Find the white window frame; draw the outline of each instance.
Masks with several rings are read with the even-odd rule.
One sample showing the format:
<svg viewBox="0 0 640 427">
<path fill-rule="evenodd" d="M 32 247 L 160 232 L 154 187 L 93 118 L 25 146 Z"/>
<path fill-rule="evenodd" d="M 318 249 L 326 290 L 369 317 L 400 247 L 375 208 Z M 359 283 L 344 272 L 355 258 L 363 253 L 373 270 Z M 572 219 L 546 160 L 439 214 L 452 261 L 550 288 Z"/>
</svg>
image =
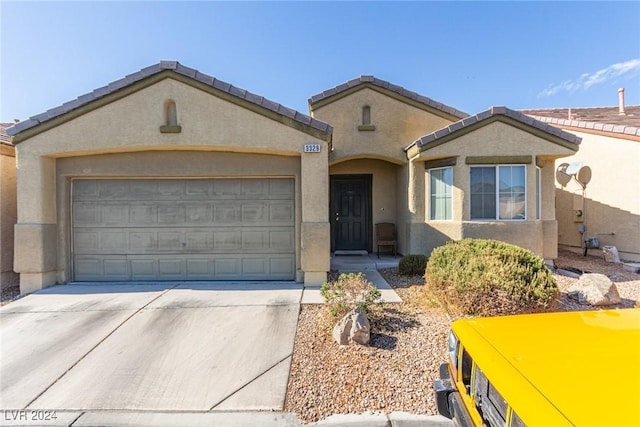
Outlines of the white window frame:
<svg viewBox="0 0 640 427">
<path fill-rule="evenodd" d="M 527 183 L 527 164 L 498 164 L 496 165 L 479 165 L 471 166 L 469 172 L 469 188 L 470 192 L 469 197 L 469 217 L 471 221 L 485 222 L 488 221 L 513 222 L 518 222 L 527 221 L 527 197 L 529 189 Z M 499 217 L 500 213 L 500 193 L 499 189 L 500 177 L 500 167 L 524 167 L 524 218 L 506 219 L 502 219 Z M 471 210 L 471 171 L 476 168 L 493 168 L 495 171 L 495 214 L 494 218 L 473 218 Z"/>
<path fill-rule="evenodd" d="M 453 175 L 454 171 L 452 166 L 446 166 L 442 167 L 433 168 L 429 169 L 429 221 L 453 221 Z M 442 170 L 447 170 L 447 169 L 451 171 L 451 182 L 448 184 L 450 189 L 450 196 L 448 199 L 449 206 L 450 218 L 440 219 L 434 219 L 432 215 L 433 209 L 433 199 L 432 176 L 432 172 Z"/>
</svg>

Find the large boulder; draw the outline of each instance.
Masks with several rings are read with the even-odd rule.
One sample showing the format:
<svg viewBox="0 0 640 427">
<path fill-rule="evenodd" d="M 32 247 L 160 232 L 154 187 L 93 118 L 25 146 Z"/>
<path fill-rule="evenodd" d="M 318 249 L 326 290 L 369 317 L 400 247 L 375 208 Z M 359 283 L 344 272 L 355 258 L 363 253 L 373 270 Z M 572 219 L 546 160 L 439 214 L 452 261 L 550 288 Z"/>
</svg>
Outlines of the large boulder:
<svg viewBox="0 0 640 427">
<path fill-rule="evenodd" d="M 568 290 L 568 295 L 582 304 L 588 304 L 594 306 L 604 306 L 618 304 L 621 300 L 616 285 L 606 275 L 594 273 L 589 273 L 581 276 L 577 283 L 571 286 Z"/>
<path fill-rule="evenodd" d="M 343 345 L 357 344 L 366 345 L 370 340 L 370 324 L 365 312 L 361 308 L 356 307 L 344 316 L 341 320 L 337 322 L 333 329 L 333 337 L 338 344 Z"/>
</svg>

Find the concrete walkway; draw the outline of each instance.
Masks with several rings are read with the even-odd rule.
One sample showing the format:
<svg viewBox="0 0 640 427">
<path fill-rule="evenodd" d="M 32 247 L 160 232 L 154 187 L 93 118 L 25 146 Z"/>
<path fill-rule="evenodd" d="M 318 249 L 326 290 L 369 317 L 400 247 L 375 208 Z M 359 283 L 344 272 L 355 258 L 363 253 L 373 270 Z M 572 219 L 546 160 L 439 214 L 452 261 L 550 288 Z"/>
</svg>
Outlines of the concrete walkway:
<svg viewBox="0 0 640 427">
<path fill-rule="evenodd" d="M 366 254 L 362 255 L 332 255 L 331 262 L 331 269 L 336 270 L 340 273 L 363 272 L 368 280 L 380 290 L 383 301 L 390 303 L 397 303 L 402 302 L 401 298 L 397 294 L 380 274 L 377 270 L 379 269 L 397 267 L 400 258 L 386 255 L 381 255 L 379 259 L 375 254 Z M 302 304 L 321 304 L 325 302 L 320 294 L 319 287 L 305 287 L 302 299 Z"/>
</svg>

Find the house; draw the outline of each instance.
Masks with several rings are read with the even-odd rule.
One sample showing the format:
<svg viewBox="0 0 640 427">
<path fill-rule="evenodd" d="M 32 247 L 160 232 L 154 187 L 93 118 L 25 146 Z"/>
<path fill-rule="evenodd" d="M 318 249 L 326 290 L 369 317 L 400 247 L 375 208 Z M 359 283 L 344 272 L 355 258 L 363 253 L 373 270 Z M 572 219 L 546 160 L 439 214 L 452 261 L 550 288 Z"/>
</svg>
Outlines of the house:
<svg viewBox="0 0 640 427">
<path fill-rule="evenodd" d="M 13 256 L 14 226 L 16 222 L 16 172 L 15 149 L 9 136 L 5 130 L 14 124 L 12 123 L 0 123 L 0 290 L 18 285 L 19 281 L 18 274 L 13 271 Z"/>
<path fill-rule="evenodd" d="M 575 179 L 556 183 L 556 191 L 558 230 L 558 243 L 561 248 L 583 252 L 582 240 L 596 238 L 600 248 L 585 248 L 593 254 L 600 252 L 603 246 L 616 246 L 621 258 L 630 261 L 640 261 L 640 169 L 638 165 L 640 158 L 640 106 L 625 106 L 622 89 L 619 106 L 591 108 L 572 108 L 528 110 L 522 111 L 535 119 L 565 130 L 579 136 L 582 140 L 579 152 L 556 161 L 556 168 L 572 164 L 583 167 L 590 176 L 585 188 Z"/>
<path fill-rule="evenodd" d="M 372 251 L 375 244 L 374 224 L 389 221 L 397 225 L 400 253 L 427 253 L 447 240 L 468 237 L 496 238 L 521 245 L 550 260 L 557 256 L 557 231 L 554 207 L 554 161 L 578 151 L 579 137 L 502 106 L 472 116 L 372 76 L 362 76 L 310 98 L 308 116 L 173 61 L 163 61 L 13 126 L 7 131 L 13 136 L 20 165 L 18 172 L 18 222 L 16 226 L 15 270 L 21 274 L 21 293 L 27 293 L 52 284 L 79 281 L 209 280 L 295 280 L 310 286 L 325 282 L 332 251 Z"/>
</svg>

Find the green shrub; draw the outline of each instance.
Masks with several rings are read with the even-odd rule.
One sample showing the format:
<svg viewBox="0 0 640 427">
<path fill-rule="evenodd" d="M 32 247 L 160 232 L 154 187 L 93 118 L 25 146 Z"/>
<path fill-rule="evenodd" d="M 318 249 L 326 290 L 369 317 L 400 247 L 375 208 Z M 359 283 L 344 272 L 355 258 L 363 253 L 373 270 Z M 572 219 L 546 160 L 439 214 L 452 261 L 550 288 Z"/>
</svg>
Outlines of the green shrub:
<svg viewBox="0 0 640 427">
<path fill-rule="evenodd" d="M 556 297 L 559 291 L 554 279 L 542 259 L 531 252 L 522 248 L 499 241 L 478 239 L 467 239 L 459 241 L 453 241 L 433 250 L 426 271 L 426 282 L 429 290 L 450 313 L 458 315 L 479 315 L 484 316 L 541 311 L 549 307 Z"/>
<path fill-rule="evenodd" d="M 356 307 L 362 308 L 365 312 L 369 312 L 372 304 L 382 304 L 381 293 L 372 283 L 368 281 L 363 273 L 344 273 L 339 275 L 337 280 L 322 284 L 320 291 L 322 296 L 329 309 L 330 313 L 335 317 L 342 317 L 351 310 Z"/>
<path fill-rule="evenodd" d="M 399 262 L 398 266 L 398 270 L 401 275 L 424 275 L 428 259 L 425 255 L 408 255 L 402 257 Z"/>
</svg>

